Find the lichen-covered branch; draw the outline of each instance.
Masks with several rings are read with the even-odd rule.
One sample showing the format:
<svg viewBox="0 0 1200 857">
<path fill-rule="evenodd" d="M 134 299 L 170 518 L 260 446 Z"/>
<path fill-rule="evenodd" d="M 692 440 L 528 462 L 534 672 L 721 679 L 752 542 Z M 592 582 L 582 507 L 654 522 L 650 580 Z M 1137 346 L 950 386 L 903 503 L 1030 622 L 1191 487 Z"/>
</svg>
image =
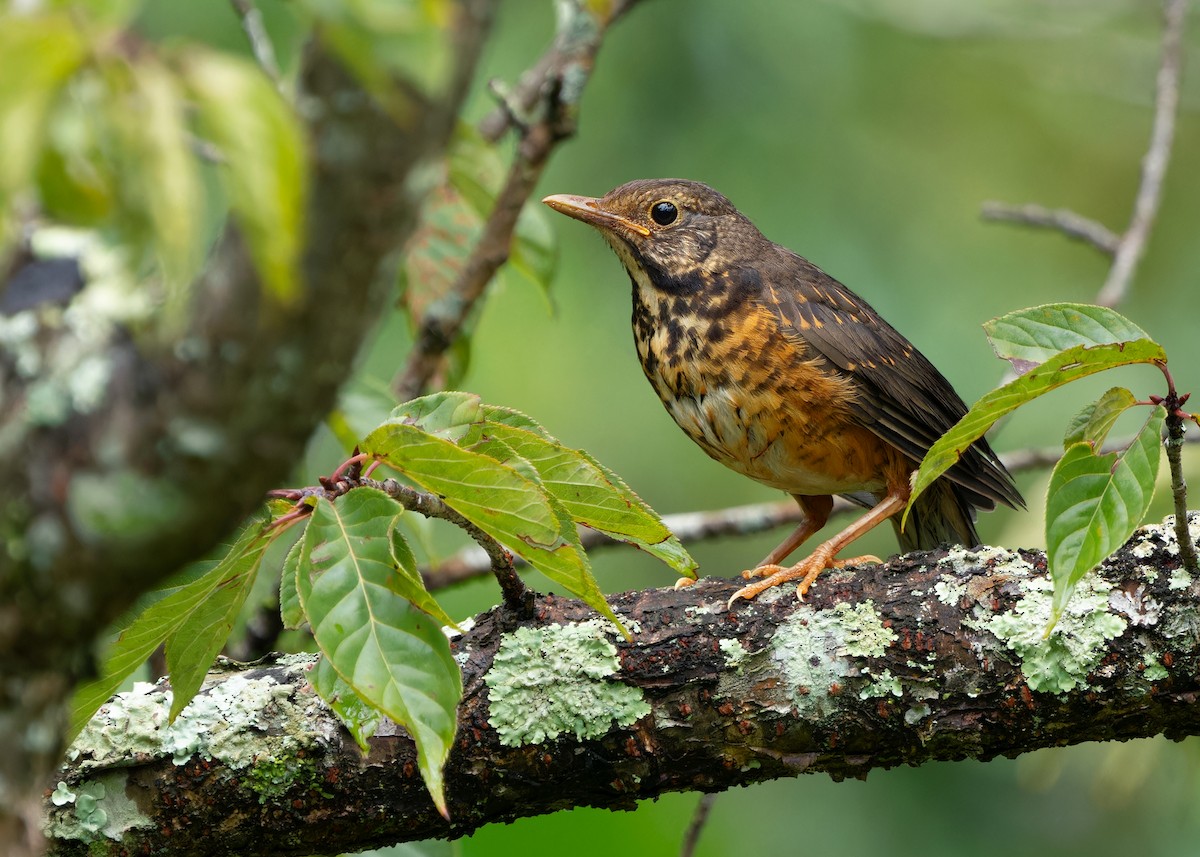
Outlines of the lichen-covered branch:
<svg viewBox="0 0 1200 857">
<path fill-rule="evenodd" d="M 53 855 L 85 854 L 96 841 L 134 853 L 193 855 L 275 855 L 354 850 L 402 840 L 466 835 L 481 825 L 583 805 L 623 808 L 671 790 L 712 790 L 816 771 L 840 779 L 902 764 L 1016 755 L 1036 748 L 1164 734 L 1172 739 L 1200 733 L 1200 583 L 1182 571 L 1171 524 L 1144 528 L 1095 575 L 1085 579 L 1050 638 L 1044 639 L 1053 593 L 1040 552 L 957 548 L 902 556 L 885 565 L 848 569 L 823 577 L 801 604 L 787 587 L 726 610 L 735 582 L 709 578 L 688 589 L 630 592 L 610 599 L 636 636 L 629 644 L 579 602 L 553 597 L 539 598 L 535 618 L 523 622 L 501 607 L 482 616 L 452 644 L 463 670 L 465 696 L 446 776 L 451 823 L 437 815 L 417 771 L 413 746 L 403 731 L 385 722 L 363 756 L 304 681 L 310 656 L 294 656 L 219 672 L 173 726 L 165 726 L 167 692 L 162 685 L 119 696 L 103 708 L 77 743 L 57 789 L 46 801 Z M 1200 537 L 1199 514 L 1191 521 L 1191 536 Z"/>
</svg>

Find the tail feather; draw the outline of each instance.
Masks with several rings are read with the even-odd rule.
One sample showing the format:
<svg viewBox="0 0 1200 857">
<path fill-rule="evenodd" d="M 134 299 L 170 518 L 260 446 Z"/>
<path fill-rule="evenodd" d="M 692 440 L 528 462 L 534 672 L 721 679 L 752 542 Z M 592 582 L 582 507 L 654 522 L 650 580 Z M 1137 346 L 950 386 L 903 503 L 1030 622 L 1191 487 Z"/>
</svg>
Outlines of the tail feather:
<svg viewBox="0 0 1200 857">
<path fill-rule="evenodd" d="M 943 544 L 959 544 L 969 547 L 976 547 L 980 542 L 974 523 L 974 508 L 962 489 L 950 480 L 942 478 L 936 481 L 919 497 L 913 506 L 904 529 L 900 530 L 900 515 L 895 516 L 891 519 L 902 552 L 933 549 Z"/>
</svg>

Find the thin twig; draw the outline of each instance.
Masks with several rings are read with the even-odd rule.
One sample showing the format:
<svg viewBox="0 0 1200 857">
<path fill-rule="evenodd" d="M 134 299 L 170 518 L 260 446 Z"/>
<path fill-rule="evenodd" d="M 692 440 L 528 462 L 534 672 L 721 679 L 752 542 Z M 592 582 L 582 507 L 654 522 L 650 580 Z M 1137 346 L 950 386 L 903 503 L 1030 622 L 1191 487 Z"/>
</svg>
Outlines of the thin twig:
<svg viewBox="0 0 1200 857">
<path fill-rule="evenodd" d="M 261 14 L 252 0 L 230 0 L 249 42 L 256 60 L 264 72 L 272 81 L 281 94 L 286 95 L 281 73 L 270 37 L 266 31 Z"/>
<path fill-rule="evenodd" d="M 584 0 L 559 2 L 557 30 L 553 45 L 524 77 L 514 94 L 503 97 L 501 106 L 481 122 L 480 128 L 485 138 L 495 140 L 511 126 L 520 130 L 520 138 L 505 182 L 481 234 L 450 291 L 450 297 L 431 306 L 421 321 L 408 359 L 393 385 L 401 402 L 422 395 L 437 372 L 444 354 L 459 336 L 467 319 L 497 270 L 507 261 L 518 216 L 541 176 L 550 155 L 560 143 L 575 133 L 578 103 L 608 26 L 640 0 L 615 0 L 607 18 L 600 19 Z"/>
<path fill-rule="evenodd" d="M 1098 305 L 1113 307 L 1121 303 L 1127 292 L 1143 252 L 1160 204 L 1163 181 L 1170 158 L 1178 105 L 1182 64 L 1182 40 L 1187 0 L 1164 0 L 1164 19 L 1161 62 L 1157 77 L 1154 121 L 1150 144 L 1142 162 L 1141 177 L 1130 224 L 1122 236 L 1108 277 L 1097 298 Z"/>
<path fill-rule="evenodd" d="M 492 537 L 433 494 L 418 491 L 393 479 L 380 480 L 362 479 L 361 484 L 377 488 L 390 496 L 407 509 L 427 517 L 445 520 L 464 530 L 487 555 L 489 567 L 499 583 L 506 604 L 520 616 L 528 618 L 532 609 L 535 594 L 527 588 L 515 570 L 513 555 Z"/>
<path fill-rule="evenodd" d="M 751 504 L 714 510 L 682 513 L 663 516 L 664 525 L 685 545 L 726 536 L 754 534 L 797 523 L 803 518 L 799 505 L 790 500 Z M 421 570 L 427 588 L 432 591 L 445 588 L 487 573 L 491 567 L 487 554 L 478 547 L 469 547 L 455 553 L 434 567 Z M 1062 457 L 1062 446 L 1016 450 L 999 456 L 1010 473 L 1017 473 L 1051 467 Z M 580 528 L 580 543 L 588 550 L 610 547 L 619 543 L 602 533 L 588 528 Z M 848 512 L 859 507 L 840 497 L 836 497 L 831 515 Z M 1132 437 L 1109 442 L 1105 449 L 1123 449 L 1132 442 Z M 1189 435 L 1182 441 L 1189 444 L 1200 443 L 1200 435 Z M 519 568 L 523 563 L 518 557 L 515 562 Z"/>
<path fill-rule="evenodd" d="M 1164 0 L 1164 19 L 1160 65 L 1156 81 L 1155 111 L 1150 142 L 1142 161 L 1141 175 L 1130 222 L 1124 233 L 1116 234 L 1098 222 L 1066 209 L 1050 209 L 1036 204 L 1018 205 L 996 202 L 984 202 L 981 216 L 986 220 L 1014 223 L 1026 226 L 1054 229 L 1069 237 L 1086 242 L 1113 259 L 1107 277 L 1094 301 L 1101 306 L 1115 307 L 1125 300 L 1138 264 L 1144 252 L 1161 200 L 1163 182 L 1170 158 L 1178 105 L 1182 70 L 1182 42 L 1187 0 Z"/>
<path fill-rule="evenodd" d="M 680 857 L 692 857 L 701 835 L 706 825 L 712 808 L 717 798 L 717 793 L 706 793 L 701 796 L 681 845 Z"/>
<path fill-rule="evenodd" d="M 1071 238 L 1082 241 L 1111 257 L 1116 254 L 1120 241 L 1119 236 L 1097 221 L 1082 216 L 1068 209 L 1052 209 L 1036 204 L 1016 205 L 989 200 L 982 205 L 981 215 L 984 220 L 1006 222 L 1032 227 L 1054 229 Z"/>
</svg>

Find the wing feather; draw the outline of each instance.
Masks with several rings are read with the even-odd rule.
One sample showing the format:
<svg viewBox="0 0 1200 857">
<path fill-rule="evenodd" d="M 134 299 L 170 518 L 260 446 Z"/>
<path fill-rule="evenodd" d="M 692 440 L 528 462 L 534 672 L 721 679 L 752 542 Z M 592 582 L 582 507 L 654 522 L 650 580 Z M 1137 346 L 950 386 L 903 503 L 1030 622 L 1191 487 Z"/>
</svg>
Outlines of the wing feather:
<svg viewBox="0 0 1200 857">
<path fill-rule="evenodd" d="M 795 269 L 795 276 L 787 283 L 771 283 L 763 291 L 763 300 L 777 315 L 785 332 L 798 337 L 854 382 L 861 393 L 851 405 L 857 417 L 873 432 L 919 462 L 931 446 L 965 414 L 968 408 L 943 375 L 903 336 L 880 317 L 869 304 L 813 264 L 783 248 L 777 250 L 784 255 L 777 270 Z M 997 501 L 1013 507 L 1024 504 L 1010 477 L 988 444 L 982 437 L 965 452 L 959 461 L 946 475 L 965 490 L 971 505 L 991 510 Z"/>
</svg>

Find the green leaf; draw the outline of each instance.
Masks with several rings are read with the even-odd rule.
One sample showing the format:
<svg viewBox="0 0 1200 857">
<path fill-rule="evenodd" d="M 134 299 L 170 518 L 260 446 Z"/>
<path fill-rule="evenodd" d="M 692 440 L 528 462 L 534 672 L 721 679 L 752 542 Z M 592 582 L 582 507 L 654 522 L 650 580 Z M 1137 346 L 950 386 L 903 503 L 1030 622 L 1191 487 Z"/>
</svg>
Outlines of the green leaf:
<svg viewBox="0 0 1200 857">
<path fill-rule="evenodd" d="M 400 300 L 415 329 L 441 301 L 453 301 L 453 288 L 462 272 L 471 250 L 482 231 L 482 219 L 450 184 L 443 183 L 431 190 L 424 201 L 418 224 L 406 245 L 400 274 L 402 288 Z"/>
<path fill-rule="evenodd" d="M 280 303 L 290 303 L 300 292 L 299 258 L 306 237 L 304 218 L 307 193 L 307 155 L 304 132 L 294 113 L 255 64 L 230 55 L 196 48 L 186 54 L 183 64 L 184 76 L 195 98 L 201 129 L 215 143 L 225 159 L 221 173 L 250 252 L 266 290 Z"/>
<path fill-rule="evenodd" d="M 213 567 L 188 584 L 175 588 L 172 594 L 153 603 L 121 632 L 106 654 L 100 677 L 77 688 L 72 698 L 68 740 L 73 739 L 97 710 L 139 666 L 145 662 L 160 644 L 186 624 L 196 611 L 201 611 L 216 591 L 254 574 L 265 548 L 277 533 L 266 530 L 264 520 L 257 516 L 240 533 L 222 561 L 194 564 Z"/>
<path fill-rule="evenodd" d="M 427 613 L 444 626 L 449 626 L 459 630 L 459 626 L 446 612 L 426 588 L 411 547 L 398 528 L 393 527 L 391 534 L 391 555 L 397 579 L 393 582 L 395 590 L 421 610 Z"/>
<path fill-rule="evenodd" d="M 177 285 L 191 280 L 200 254 L 201 218 L 204 207 L 203 191 L 186 124 L 182 93 L 174 77 L 164 66 L 152 59 L 137 63 L 132 75 L 134 90 L 130 114 L 123 118 L 132 151 L 136 152 L 138 181 L 143 187 L 144 204 L 149 215 L 156 246 L 169 282 Z"/>
<path fill-rule="evenodd" d="M 305 619 L 297 588 L 298 577 L 300 573 L 304 540 L 303 533 L 286 555 L 282 568 L 279 593 L 279 598 L 281 618 L 285 629 L 296 630 L 303 626 Z"/>
<path fill-rule="evenodd" d="M 1055 587 L 1051 628 L 1061 614 L 1078 581 L 1125 542 L 1144 518 L 1151 501 L 1160 460 L 1165 409 L 1157 405 L 1132 443 L 1124 452 L 1097 455 L 1091 443 L 1082 442 L 1071 446 L 1054 468 L 1047 488 L 1046 537 L 1049 572 Z"/>
<path fill-rule="evenodd" d="M 1128 389 L 1121 387 L 1112 387 L 1095 402 L 1091 403 L 1074 416 L 1070 422 L 1064 438 L 1064 450 L 1079 442 L 1090 443 L 1097 448 L 1103 444 L 1110 430 L 1122 413 L 1137 403 L 1135 397 Z"/>
<path fill-rule="evenodd" d="M 375 733 L 381 720 L 380 712 L 355 692 L 352 687 L 341 678 L 331 664 L 328 657 L 322 655 L 309 673 L 308 680 L 318 695 L 326 702 L 337 717 L 346 727 L 364 754 L 369 752 L 369 740 Z"/>
<path fill-rule="evenodd" d="M 666 540 L 655 543 L 637 544 L 639 548 L 657 557 L 683 576 L 695 579 L 695 571 L 698 565 L 672 533 Z M 494 424 L 530 432 L 554 445 L 560 443 L 532 418 L 516 410 L 492 405 L 483 405 L 483 412 L 489 426 Z M 629 504 L 639 508 L 661 522 L 654 510 L 647 504 L 614 472 L 581 449 L 578 454 L 600 471 L 604 479 L 614 487 Z"/>
<path fill-rule="evenodd" d="M 434 494 L 512 552 L 622 628 L 595 581 L 570 515 L 535 481 L 487 455 L 468 450 L 403 423 L 389 422 L 370 434 L 361 444 L 362 451 L 380 460 Z"/>
<path fill-rule="evenodd" d="M 1016 311 L 991 320 L 982 325 L 997 355 L 1013 364 L 1015 371 L 1021 373 L 1048 360 L 1059 352 L 1078 346 L 1093 346 L 1150 338 L 1146 332 L 1112 309 L 1093 305 L 1070 303 L 1054 303 Z"/>
<path fill-rule="evenodd" d="M 964 451 L 990 428 L 996 420 L 1020 406 L 1050 391 L 1070 382 L 1113 367 L 1138 363 L 1166 362 L 1166 355 L 1158 344 L 1146 339 L 1094 346 L 1077 346 L 1058 353 L 1034 369 L 982 397 L 955 426 L 931 446 L 920 465 L 904 515 L 902 526 L 918 496 L 930 485 L 958 461 Z"/>
<path fill-rule="evenodd" d="M 359 446 L 363 452 L 384 462 L 427 490 L 443 498 L 447 504 L 513 551 L 517 545 L 552 549 L 560 545 L 559 525 L 545 495 L 537 484 L 490 457 L 463 449 L 449 441 L 426 433 L 416 427 L 397 422 L 388 422 L 368 435 Z"/>
<path fill-rule="evenodd" d="M 526 204 L 522 209 L 515 229 L 508 264 L 538 287 L 543 296 L 548 297 L 558 260 L 557 234 L 551 225 L 547 210 L 539 204 Z"/>
<path fill-rule="evenodd" d="M 30 181 L 45 141 L 45 124 L 50 107 L 61 88 L 84 60 L 87 48 L 69 15 L 18 16 L 11 14 L 0 15 L 0 135 L 4 153 L 0 160 L 0 212 L 7 204 L 7 198 Z"/>
<path fill-rule="evenodd" d="M 605 533 L 616 539 L 648 549 L 673 539 L 672 534 L 653 511 L 623 483 L 584 452 L 567 448 L 530 430 L 489 422 L 484 429 L 485 435 L 501 440 L 535 468 L 545 489 L 561 503 L 573 520 Z M 694 563 L 685 563 L 678 571 L 694 577 Z"/>
<path fill-rule="evenodd" d="M 479 396 L 471 393 L 446 391 L 424 396 L 399 405 L 391 413 L 390 420 L 414 426 L 428 433 L 460 444 L 469 433 L 477 437 L 479 431 L 470 431 L 482 424 L 484 418 Z"/>
<path fill-rule="evenodd" d="M 204 599 L 165 640 L 165 653 L 173 695 L 169 718 L 172 722 L 198 692 L 209 669 L 228 639 L 239 612 L 254 583 L 270 538 L 262 537 L 250 542 L 245 550 L 230 553 L 217 567 L 225 570 L 221 579 Z"/>
<path fill-rule="evenodd" d="M 356 488 L 333 502 L 321 498 L 314 508 L 305 536 L 312 576 L 300 575 L 298 592 L 318 646 L 339 676 L 363 699 L 406 728 L 416 744 L 420 771 L 439 811 L 446 815 L 442 770 L 456 731 L 456 709 L 462 693 L 460 672 L 438 623 L 404 598 L 394 566 L 392 530 L 403 508 L 382 492 L 369 488 Z"/>
</svg>

